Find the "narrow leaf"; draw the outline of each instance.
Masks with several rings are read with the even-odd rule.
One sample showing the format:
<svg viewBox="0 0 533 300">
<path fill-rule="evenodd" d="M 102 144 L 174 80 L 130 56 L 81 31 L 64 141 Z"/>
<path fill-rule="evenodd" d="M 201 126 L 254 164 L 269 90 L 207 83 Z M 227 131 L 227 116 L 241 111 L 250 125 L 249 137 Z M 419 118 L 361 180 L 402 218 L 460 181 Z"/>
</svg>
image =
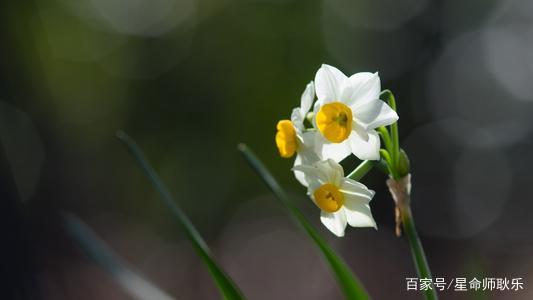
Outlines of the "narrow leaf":
<svg viewBox="0 0 533 300">
<path fill-rule="evenodd" d="M 177 217 L 177 219 L 187 236 L 196 252 L 200 257 L 208 269 L 213 279 L 217 285 L 224 299 L 231 300 L 245 299 L 240 291 L 233 281 L 223 270 L 214 259 L 209 248 L 194 226 L 182 210 L 177 204 L 168 190 L 159 177 L 156 172 L 148 162 L 138 145 L 123 131 L 119 131 L 116 136 L 125 144 L 127 148 L 136 160 L 144 173 L 159 194 L 162 201 Z"/>
<path fill-rule="evenodd" d="M 112 249 L 97 236 L 96 233 L 77 217 L 69 213 L 63 213 L 64 225 L 70 237 L 77 242 L 83 251 L 95 262 L 103 269 L 108 272 L 115 281 L 131 296 L 136 299 L 143 300 L 170 300 L 175 299 L 170 296 L 133 270 L 119 256 L 114 253 Z"/>
<path fill-rule="evenodd" d="M 360 282 L 345 263 L 328 245 L 313 227 L 300 212 L 297 207 L 293 205 L 288 196 L 275 179 L 263 164 L 249 148 L 243 144 L 239 144 L 238 148 L 248 162 L 279 200 L 283 203 L 297 223 L 301 226 L 308 235 L 314 242 L 324 256 L 327 262 L 330 266 L 341 289 L 346 299 L 371 299 Z"/>
</svg>

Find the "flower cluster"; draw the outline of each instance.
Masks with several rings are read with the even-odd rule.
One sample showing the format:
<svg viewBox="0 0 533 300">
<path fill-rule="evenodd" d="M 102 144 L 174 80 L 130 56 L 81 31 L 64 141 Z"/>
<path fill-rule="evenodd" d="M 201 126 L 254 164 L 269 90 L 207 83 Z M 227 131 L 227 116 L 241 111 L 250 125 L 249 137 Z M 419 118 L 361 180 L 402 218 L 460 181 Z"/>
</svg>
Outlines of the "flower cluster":
<svg viewBox="0 0 533 300">
<path fill-rule="evenodd" d="M 375 193 L 360 183 L 344 176 L 344 170 L 339 163 L 351 154 L 362 160 L 380 160 L 380 139 L 376 130 L 378 127 L 390 125 L 398 120 L 398 115 L 391 107 L 379 98 L 381 90 L 380 78 L 377 73 L 360 72 L 348 77 L 332 66 L 322 65 L 316 74 L 314 82 L 309 83 L 301 97 L 300 107 L 293 109 L 290 120 L 278 121 L 275 139 L 280 155 L 286 159 L 296 155 L 293 171 L 297 180 L 308 189 L 308 195 L 321 211 L 321 222 L 337 236 L 343 236 L 347 224 L 353 227 L 377 227 L 371 213 L 369 203 Z"/>
</svg>

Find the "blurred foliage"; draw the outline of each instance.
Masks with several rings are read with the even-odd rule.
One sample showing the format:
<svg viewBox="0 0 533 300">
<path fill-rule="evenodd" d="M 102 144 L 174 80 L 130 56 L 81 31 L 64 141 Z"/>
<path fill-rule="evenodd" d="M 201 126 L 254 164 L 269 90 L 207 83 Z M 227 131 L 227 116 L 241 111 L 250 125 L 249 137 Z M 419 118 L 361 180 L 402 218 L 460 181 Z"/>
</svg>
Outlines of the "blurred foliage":
<svg viewBox="0 0 533 300">
<path fill-rule="evenodd" d="M 26 214 L 40 261 L 64 255 L 61 236 L 54 224 L 57 209 L 71 211 L 83 218 L 118 216 L 154 230 L 157 234 L 174 242 L 184 237 L 173 225 L 172 215 L 158 203 L 149 185 L 113 136 L 117 129 L 123 129 L 135 138 L 209 245 L 218 240 L 240 208 L 253 218 L 264 211 L 246 205 L 268 193 L 235 151 L 240 141 L 252 146 L 279 181 L 302 200 L 297 203 L 311 219 L 318 214 L 289 170 L 293 161 L 279 159 L 273 142 L 277 120 L 289 117 L 292 108 L 298 106 L 301 93 L 322 62 L 334 65 L 348 74 L 363 71 L 379 71 L 383 87 L 394 91 L 399 109 L 402 146 L 409 155 L 413 177 L 413 211 L 427 244 L 428 260 L 443 261 L 432 271 L 436 274 L 464 275 L 452 268 L 474 253 L 488 251 L 486 273 L 494 276 L 493 270 L 507 270 L 509 261 L 499 257 L 504 252 L 530 259 L 531 195 L 529 180 L 533 103 L 528 79 L 533 72 L 530 53 L 532 21 L 529 1 L 449 1 L 409 0 L 409 5 L 395 1 L 215 0 L 78 0 L 39 0 L 31 1 L 5 1 L 0 4 L 0 88 L 1 114 L 1 141 L 12 164 Z M 393 206 L 380 173 L 372 172 L 362 182 L 378 191 L 371 207 L 380 230 L 385 237 L 394 229 Z M 386 292 L 370 272 L 359 271 L 371 294 L 385 297 Z M 350 230 L 356 248 L 370 240 L 362 230 Z M 499 177 L 486 176 L 488 164 L 499 169 Z M 268 213 L 282 215 L 281 207 L 267 206 Z M 347 239 L 338 242 L 339 249 L 353 244 Z M 381 252 L 368 249 L 369 257 Z M 403 268 L 398 277 L 413 270 Z M 347 166 L 355 162 L 352 158 L 342 164 Z M 426 219 L 416 217 L 423 211 Z"/>
</svg>

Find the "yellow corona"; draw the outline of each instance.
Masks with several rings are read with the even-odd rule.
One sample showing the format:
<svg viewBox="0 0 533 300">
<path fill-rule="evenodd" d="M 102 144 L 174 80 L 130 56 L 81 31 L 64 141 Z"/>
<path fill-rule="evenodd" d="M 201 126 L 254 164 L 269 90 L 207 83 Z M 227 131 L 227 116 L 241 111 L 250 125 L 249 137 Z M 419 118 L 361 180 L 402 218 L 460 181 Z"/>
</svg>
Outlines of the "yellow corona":
<svg viewBox="0 0 533 300">
<path fill-rule="evenodd" d="M 316 123 L 319 130 L 324 137 L 329 141 L 335 143 L 340 143 L 347 139 L 351 133 L 353 118 L 351 109 L 346 105 L 340 102 L 334 102 L 322 105 L 316 116 Z"/>
<path fill-rule="evenodd" d="M 288 158 L 293 156 L 297 150 L 298 146 L 297 140 L 296 131 L 293 124 L 290 120 L 280 120 L 277 124 L 277 132 L 275 138 L 276 144 L 279 151 L 281 157 Z"/>
<path fill-rule="evenodd" d="M 339 191 L 338 187 L 329 183 L 324 184 L 314 191 L 314 197 L 316 205 L 322 210 L 326 212 L 332 213 L 337 211 L 343 207 L 344 201 L 344 195 Z"/>
</svg>

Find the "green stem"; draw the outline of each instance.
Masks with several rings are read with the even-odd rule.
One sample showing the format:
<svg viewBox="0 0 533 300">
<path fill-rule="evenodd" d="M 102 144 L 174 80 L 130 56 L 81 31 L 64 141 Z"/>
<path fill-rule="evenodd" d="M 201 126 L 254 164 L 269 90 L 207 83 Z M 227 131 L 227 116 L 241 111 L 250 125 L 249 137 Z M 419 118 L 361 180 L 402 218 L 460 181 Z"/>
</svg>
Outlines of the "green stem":
<svg viewBox="0 0 533 300">
<path fill-rule="evenodd" d="M 398 227 L 401 221 L 406 236 L 409 243 L 414 262 L 414 264 L 418 274 L 418 278 L 422 278 L 433 279 L 428 264 L 424 251 L 415 226 L 410 205 L 410 175 L 407 175 L 397 180 L 392 178 L 386 181 L 390 192 L 396 204 L 397 210 L 397 216 L 396 223 Z M 438 299 L 435 289 L 433 288 L 423 291 L 427 300 L 434 300 Z M 398 220 L 398 212 L 400 218 Z"/>
<path fill-rule="evenodd" d="M 398 126 L 398 122 L 394 122 L 394 123 L 390 125 L 391 129 L 391 137 L 392 149 L 389 151 L 391 155 L 391 161 L 392 165 L 389 167 L 393 170 L 398 170 L 398 163 L 400 154 Z M 395 98 L 393 94 L 390 90 L 383 90 L 380 95 L 385 95 L 388 103 L 393 110 L 397 112 L 397 108 Z M 391 174 L 394 179 L 399 179 L 399 175 L 396 171 L 395 174 Z"/>
<path fill-rule="evenodd" d="M 347 177 L 354 180 L 358 181 L 363 177 L 374 167 L 377 162 L 378 161 L 374 161 L 366 160 L 362 162 L 361 162 L 355 170 L 350 173 Z"/>
<path fill-rule="evenodd" d="M 389 152 L 385 149 L 380 149 L 379 152 L 380 155 L 382 159 L 383 159 L 387 162 L 390 167 L 389 169 L 391 169 L 393 165 L 392 159 Z M 391 173 L 392 175 L 392 172 Z"/>
<path fill-rule="evenodd" d="M 408 240 L 413 258 L 418 274 L 419 278 L 433 278 L 427 261 L 425 253 L 417 232 L 409 205 L 403 205 L 399 207 L 401 213 L 403 228 Z M 437 293 L 434 289 L 429 289 L 423 292 L 427 300 L 434 300 L 438 299 Z"/>
<path fill-rule="evenodd" d="M 390 170 L 388 164 L 385 159 L 381 159 L 377 162 L 376 167 L 376 168 L 382 172 L 383 174 L 388 175 L 390 174 Z"/>
<path fill-rule="evenodd" d="M 389 132 L 386 127 L 385 127 L 382 126 L 377 128 L 378 130 L 379 135 L 381 136 L 385 145 L 386 150 L 390 152 L 393 151 L 393 148 L 390 135 Z"/>
<path fill-rule="evenodd" d="M 388 174 L 394 178 L 398 177 L 396 176 L 397 173 L 393 166 L 394 166 L 394 162 L 392 160 L 391 156 L 388 151 L 384 149 L 380 149 L 380 151 L 379 152 L 382 158 L 387 164 L 387 174 Z"/>
<path fill-rule="evenodd" d="M 417 233 L 410 206 L 410 197 L 408 184 L 410 186 L 409 163 L 407 157 L 404 152 L 404 165 L 400 165 L 400 149 L 399 142 L 398 121 L 390 125 L 391 129 L 391 138 L 387 141 L 388 130 L 379 128 L 379 131 L 384 141 L 385 146 L 388 147 L 387 143 L 392 144 L 391 148 L 388 152 L 383 149 L 380 150 L 381 155 L 386 159 L 389 164 L 390 175 L 392 178 L 387 181 L 390 191 L 394 199 L 401 218 L 401 222 L 409 243 L 415 266 L 419 278 L 424 278 L 433 279 L 424 251 L 423 247 Z M 389 90 L 384 90 L 380 95 L 386 95 L 387 101 L 393 110 L 397 111 L 396 101 L 393 93 Z M 437 293 L 433 287 L 424 291 L 425 298 L 429 300 L 434 300 L 438 299 Z"/>
<path fill-rule="evenodd" d="M 394 164 L 394 167 L 395 171 L 398 167 L 399 153 L 399 137 L 398 126 L 398 122 L 394 122 L 391 126 L 392 146 L 393 147 L 391 155 L 392 155 L 392 160 Z M 396 105 L 395 100 L 393 95 L 391 94 L 390 100 L 389 103 L 390 103 L 392 108 L 396 111 Z"/>
</svg>

